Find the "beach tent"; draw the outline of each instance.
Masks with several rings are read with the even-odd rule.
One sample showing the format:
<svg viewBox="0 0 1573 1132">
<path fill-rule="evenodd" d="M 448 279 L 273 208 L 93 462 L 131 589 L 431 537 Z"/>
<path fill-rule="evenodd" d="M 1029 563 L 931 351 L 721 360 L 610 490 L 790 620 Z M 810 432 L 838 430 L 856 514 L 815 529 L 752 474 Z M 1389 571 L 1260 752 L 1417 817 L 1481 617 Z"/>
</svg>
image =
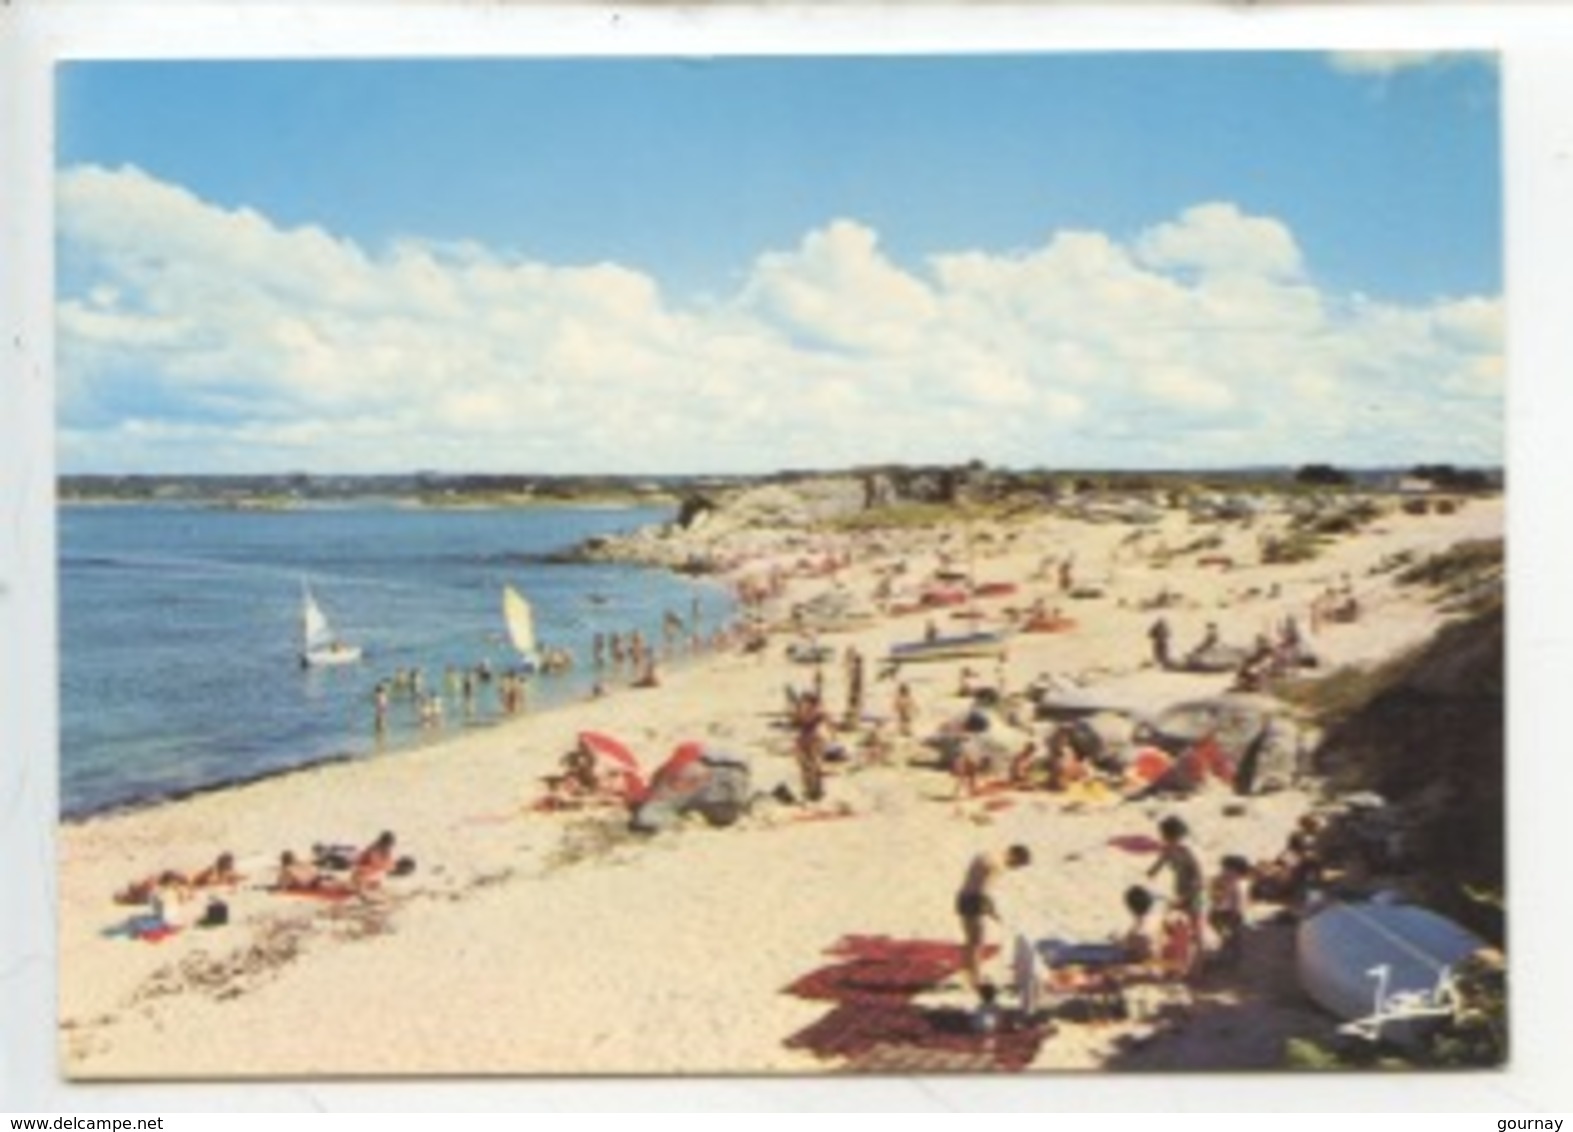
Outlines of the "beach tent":
<svg viewBox="0 0 1573 1132">
<path fill-rule="evenodd" d="M 1216 737 L 1229 755 L 1237 758 L 1243 755 L 1246 746 L 1256 738 L 1274 709 L 1273 702 L 1264 697 L 1244 694 L 1227 694 L 1177 703 L 1163 710 L 1151 722 L 1152 731 L 1170 744 L 1190 744 L 1210 735 Z"/>
<path fill-rule="evenodd" d="M 1151 737 L 1174 754 L 1210 737 L 1226 761 L 1235 768 L 1234 785 L 1239 793 L 1257 793 L 1290 786 L 1300 774 L 1303 744 L 1299 726 L 1284 715 L 1277 702 L 1267 697 L 1248 694 L 1229 694 L 1185 702 L 1162 711 L 1150 724 Z"/>
<path fill-rule="evenodd" d="M 1269 717 L 1261 733 L 1245 752 L 1237 765 L 1236 790 L 1243 794 L 1265 793 L 1286 789 L 1294 785 L 1307 770 L 1308 747 L 1298 725 L 1280 716 Z"/>
<path fill-rule="evenodd" d="M 746 811 L 751 793 L 751 776 L 748 762 L 739 756 L 709 749 L 696 742 L 680 744 L 652 776 L 649 787 L 633 816 L 631 827 L 638 832 L 656 832 L 676 824 L 685 814 L 698 813 L 712 826 L 722 827 L 734 823 Z"/>
</svg>

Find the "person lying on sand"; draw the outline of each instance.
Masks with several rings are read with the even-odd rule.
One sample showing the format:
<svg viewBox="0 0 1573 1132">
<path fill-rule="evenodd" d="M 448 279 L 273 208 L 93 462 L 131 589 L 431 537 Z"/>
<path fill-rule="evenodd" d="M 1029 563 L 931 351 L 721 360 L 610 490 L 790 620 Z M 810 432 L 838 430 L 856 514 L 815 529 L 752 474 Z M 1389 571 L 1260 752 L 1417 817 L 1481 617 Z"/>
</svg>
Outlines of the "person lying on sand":
<svg viewBox="0 0 1573 1132">
<path fill-rule="evenodd" d="M 114 899 L 116 903 L 134 905 L 148 903 L 159 887 L 176 883 L 189 887 L 199 888 L 236 884 L 243 878 L 236 870 L 233 854 L 224 851 L 211 864 L 191 875 L 175 870 L 166 870 L 131 883 L 115 894 Z"/>
<path fill-rule="evenodd" d="M 395 833 L 385 831 L 358 855 L 351 870 L 350 885 L 357 890 L 374 886 L 395 867 L 394 849 L 396 841 Z"/>
<path fill-rule="evenodd" d="M 559 759 L 561 773 L 544 776 L 542 780 L 546 786 L 546 793 L 539 804 L 543 808 L 571 807 L 602 794 L 603 784 L 597 772 L 593 754 L 580 744 Z"/>
<path fill-rule="evenodd" d="M 244 879 L 236 869 L 234 855 L 226 851 L 218 856 L 213 863 L 196 873 L 189 882 L 195 887 L 209 887 L 233 885 Z"/>
<path fill-rule="evenodd" d="M 189 882 L 183 873 L 173 870 L 166 871 L 132 882 L 116 893 L 113 898 L 116 903 L 128 905 L 137 905 L 148 904 L 161 886 L 184 885 Z"/>
<path fill-rule="evenodd" d="M 357 894 L 356 886 L 339 876 L 323 871 L 308 863 L 299 859 L 293 851 L 286 850 L 281 853 L 278 868 L 272 888 L 276 892 L 302 894 L 345 897 Z"/>
</svg>

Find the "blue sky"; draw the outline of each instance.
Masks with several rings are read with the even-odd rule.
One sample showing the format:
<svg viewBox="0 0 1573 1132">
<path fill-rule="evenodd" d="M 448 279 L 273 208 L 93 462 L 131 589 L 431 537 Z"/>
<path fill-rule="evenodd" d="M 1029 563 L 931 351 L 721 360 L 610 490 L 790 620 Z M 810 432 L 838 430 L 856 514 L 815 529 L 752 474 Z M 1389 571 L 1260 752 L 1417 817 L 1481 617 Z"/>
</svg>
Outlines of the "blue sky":
<svg viewBox="0 0 1573 1132">
<path fill-rule="evenodd" d="M 1498 71 L 1488 59 L 1263 52 L 968 57 L 66 64 L 58 76 L 63 470 L 384 469 L 390 465 L 532 470 L 763 470 L 787 464 L 977 457 L 1017 465 L 1223 464 L 1308 459 L 1386 463 L 1395 430 L 1424 458 L 1491 462 L 1501 448 L 1501 209 Z M 748 441 L 715 437 L 717 419 L 767 434 Z M 603 409 L 628 408 L 621 434 Z M 389 400 L 416 412 L 375 414 Z M 673 409 L 686 401 L 706 428 Z"/>
</svg>

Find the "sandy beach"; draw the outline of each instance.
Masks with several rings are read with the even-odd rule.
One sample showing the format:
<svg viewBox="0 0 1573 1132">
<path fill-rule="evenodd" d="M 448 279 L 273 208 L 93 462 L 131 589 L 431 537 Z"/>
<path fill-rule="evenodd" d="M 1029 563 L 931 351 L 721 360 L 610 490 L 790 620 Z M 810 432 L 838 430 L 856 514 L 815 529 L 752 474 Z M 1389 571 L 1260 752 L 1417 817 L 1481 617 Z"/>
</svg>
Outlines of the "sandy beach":
<svg viewBox="0 0 1573 1132">
<path fill-rule="evenodd" d="M 1428 640 L 1447 616 L 1425 588 L 1397 586 L 1389 564 L 1504 534 L 1501 499 L 1475 498 L 1450 513 L 1407 514 L 1389 499 L 1380 519 L 1305 562 L 1262 566 L 1261 540 L 1287 523 L 1285 515 L 1193 526 L 1184 511 L 1165 511 L 1151 524 L 1051 513 L 895 533 L 820 536 L 852 557 L 835 578 L 788 576 L 775 616 L 835 585 L 864 600 L 895 561 L 912 585 L 962 557 L 973 580 L 1015 590 L 967 604 L 982 617 L 965 623 L 945 609 L 879 617 L 861 628 L 823 636 L 838 654 L 825 668 L 828 703 L 839 712 L 846 686 L 838 655 L 853 646 L 870 659 L 866 712 L 890 717 L 898 680 L 909 682 L 919 708 L 914 739 L 895 737 L 882 763 L 853 757 L 832 766 L 825 799 L 805 806 L 767 797 L 781 783 L 801 794 L 782 689 L 806 684 L 811 670 L 785 655 L 794 635 L 783 627 L 755 654 L 734 648 L 663 669 L 659 688 L 613 687 L 606 696 L 480 729 L 454 729 L 428 745 L 62 826 L 59 839 L 60 1051 L 65 1074 L 81 1079 L 295 1076 L 891 1072 L 1281 1067 L 1288 1038 L 1328 1036 L 1336 1023 L 1302 995 L 1293 976 L 1293 928 L 1254 906 L 1243 964 L 1184 985 L 1150 987 L 1126 1019 L 1083 1021 L 1066 1011 L 1024 1032 L 979 1036 L 964 1027 L 976 1000 L 949 962 L 876 1011 L 849 986 L 845 965 L 871 955 L 919 962 L 961 942 L 951 899 L 972 855 L 1028 845 L 1034 865 L 1009 876 L 999 898 L 1008 929 L 1078 940 L 1106 940 L 1126 924 L 1121 892 L 1142 880 L 1152 858 L 1111 846 L 1111 839 L 1152 836 L 1161 817 L 1179 813 L 1209 874 L 1223 854 L 1271 858 L 1303 815 L 1327 801 L 1312 783 L 1240 798 L 1218 783 L 1185 798 L 1124 802 L 1117 792 L 1073 797 L 1042 790 L 1000 790 L 964 798 L 918 740 L 967 708 L 958 690 L 963 665 L 1009 696 L 1041 677 L 1152 709 L 1224 691 L 1230 676 L 1159 670 L 1149 655 L 1150 600 L 1167 590 L 1176 652 L 1191 647 L 1211 621 L 1240 646 L 1293 615 L 1310 633 L 1310 605 L 1330 588 L 1351 586 L 1362 611 L 1356 622 L 1318 625 L 1310 640 L 1324 671 L 1379 662 Z M 629 833 L 626 813 L 609 804 L 543 812 L 544 782 L 584 729 L 616 735 L 652 770 L 679 744 L 694 740 L 747 758 L 759 800 L 738 824 L 716 829 L 695 818 L 653 836 Z M 138 911 L 111 900 L 126 882 L 168 868 L 197 869 L 223 850 L 234 853 L 247 879 L 224 893 L 230 922 L 147 942 L 111 932 Z M 417 867 L 363 899 L 328 901 L 266 891 L 278 853 L 323 842 L 363 843 L 390 829 Z M 1076 621 L 1073 631 L 1013 635 L 1006 661 L 947 661 L 905 666 L 895 679 L 880 679 L 877 659 L 936 619 L 947 633 L 1002 623 L 1040 599 Z M 949 1019 L 953 1041 L 908 1041 L 912 1019 Z M 1072 598 L 1048 564 L 1071 557 L 1084 598 Z M 1008 982 L 1007 954 L 988 959 L 990 977 Z"/>
</svg>

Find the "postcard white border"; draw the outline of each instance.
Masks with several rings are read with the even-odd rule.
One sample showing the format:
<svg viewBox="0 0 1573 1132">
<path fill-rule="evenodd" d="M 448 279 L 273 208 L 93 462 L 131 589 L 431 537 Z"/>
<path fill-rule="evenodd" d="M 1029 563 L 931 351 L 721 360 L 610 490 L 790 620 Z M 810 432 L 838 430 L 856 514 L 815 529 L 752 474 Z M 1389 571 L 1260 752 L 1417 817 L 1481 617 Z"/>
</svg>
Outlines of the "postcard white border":
<svg viewBox="0 0 1573 1132">
<path fill-rule="evenodd" d="M 1573 13 L 1556 4 L 1445 6 L 1235 4 L 1158 9 L 1128 4 L 865 7 L 514 5 L 349 2 L 340 4 L 15 2 L 0 11 L 0 330 L 0 893 L 0 1111 L 94 1112 L 451 1110 L 863 1110 L 1476 1111 L 1523 1114 L 1573 1109 L 1573 1078 L 1563 1063 L 1573 1035 L 1573 977 L 1569 976 L 1568 851 L 1556 836 L 1573 786 L 1558 708 L 1573 688 L 1573 631 L 1563 579 L 1573 578 L 1573 512 L 1563 485 L 1573 364 Z M 57 1077 L 53 955 L 56 684 L 51 280 L 52 66 L 67 59 L 677 54 L 684 55 L 1135 49 L 1315 48 L 1493 48 L 1504 52 L 1510 396 L 1508 400 L 1510 572 L 1510 911 L 1515 1045 L 1507 1072 L 1444 1076 L 1104 1075 L 899 1079 L 760 1078 L 378 1083 L 299 1081 L 246 1084 L 72 1086 Z"/>
</svg>

